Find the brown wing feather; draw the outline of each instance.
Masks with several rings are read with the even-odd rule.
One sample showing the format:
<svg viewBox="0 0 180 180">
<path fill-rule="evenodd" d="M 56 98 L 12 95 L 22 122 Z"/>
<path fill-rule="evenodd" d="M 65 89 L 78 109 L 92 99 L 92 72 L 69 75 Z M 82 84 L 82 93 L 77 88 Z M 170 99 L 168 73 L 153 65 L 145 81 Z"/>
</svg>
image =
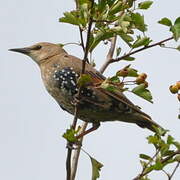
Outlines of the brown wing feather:
<svg viewBox="0 0 180 180">
<path fill-rule="evenodd" d="M 101 88 L 98 89 L 103 93 L 104 93 L 109 96 L 112 97 L 112 98 L 117 100 L 120 101 L 120 102 L 125 104 L 135 111 L 144 115 L 148 117 L 149 119 L 150 117 L 150 116 L 143 112 L 137 107 L 129 100 L 126 97 L 122 92 L 111 92 Z M 93 80 L 93 82 L 95 81 L 101 83 L 105 80 L 105 77 L 100 74 L 99 72 L 95 73 L 91 71 L 92 72 L 86 71 L 86 73 L 90 74 Z"/>
</svg>

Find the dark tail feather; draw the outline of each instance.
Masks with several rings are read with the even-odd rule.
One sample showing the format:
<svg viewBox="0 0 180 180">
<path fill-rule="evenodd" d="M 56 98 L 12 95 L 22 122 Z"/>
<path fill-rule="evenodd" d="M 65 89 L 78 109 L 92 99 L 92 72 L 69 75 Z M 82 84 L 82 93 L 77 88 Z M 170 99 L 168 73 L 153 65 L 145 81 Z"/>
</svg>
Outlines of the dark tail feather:
<svg viewBox="0 0 180 180">
<path fill-rule="evenodd" d="M 163 130 L 165 129 L 163 128 L 158 124 L 152 120 L 149 116 L 147 117 L 143 115 L 141 115 L 142 118 L 137 122 L 135 123 L 142 128 L 146 128 L 156 133 L 157 131 L 156 127 L 157 128 L 159 128 Z"/>
</svg>

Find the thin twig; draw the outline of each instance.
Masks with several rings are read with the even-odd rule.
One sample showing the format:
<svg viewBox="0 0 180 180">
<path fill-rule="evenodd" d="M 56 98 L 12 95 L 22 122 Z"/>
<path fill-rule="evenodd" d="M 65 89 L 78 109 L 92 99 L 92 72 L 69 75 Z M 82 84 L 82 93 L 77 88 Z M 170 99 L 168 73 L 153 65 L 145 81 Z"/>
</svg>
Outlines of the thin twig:
<svg viewBox="0 0 180 180">
<path fill-rule="evenodd" d="M 69 143 L 67 143 L 67 148 L 68 148 L 67 152 L 66 165 L 66 174 L 67 172 L 66 178 L 67 180 L 71 180 L 71 159 L 72 149 L 69 147 L 73 146 Z"/>
<path fill-rule="evenodd" d="M 81 139 L 80 137 L 79 143 L 80 145 L 76 148 L 78 149 L 74 150 L 72 161 L 72 169 L 71 176 L 71 180 L 74 180 L 75 178 L 75 177 L 77 170 L 78 161 L 81 149 L 81 145 L 83 141 L 83 136 Z M 78 134 L 79 134 L 83 133 L 86 129 L 88 124 L 87 122 L 83 122 L 82 126 Z"/>
<path fill-rule="evenodd" d="M 148 49 L 155 46 L 163 44 L 163 43 L 173 39 L 173 37 L 168 38 L 166 39 L 155 43 L 147 46 L 145 46 L 137 50 L 131 52 L 120 57 L 115 59 L 111 59 L 109 63 L 112 63 L 117 62 L 125 58 L 130 56 L 131 55 L 135 54 L 146 49 Z"/>
<path fill-rule="evenodd" d="M 166 158 L 161 161 L 161 163 L 165 163 L 166 162 L 176 155 L 179 154 L 180 154 L 180 150 L 178 150 L 176 151 L 170 155 Z"/>
<path fill-rule="evenodd" d="M 180 164 L 180 162 L 178 162 L 174 169 L 172 173 L 169 177 L 169 180 L 171 180 L 173 176 L 178 168 Z"/>
<path fill-rule="evenodd" d="M 143 170 L 140 175 L 139 175 L 132 180 L 138 180 L 144 176 L 150 173 L 153 169 L 151 169 L 147 171 L 145 171 L 145 170 L 147 166 L 144 168 L 143 169 Z M 178 150 L 176 151 L 170 155 L 166 158 L 161 161 L 162 164 L 173 158 L 175 155 L 180 154 L 180 150 Z M 158 152 L 159 154 L 159 151 L 157 152 L 156 153 L 153 157 L 152 159 L 154 159 L 156 156 Z"/>
<path fill-rule="evenodd" d="M 169 37 L 171 38 L 168 38 L 164 40 L 158 42 L 147 46 L 145 46 L 141 48 L 136 50 L 123 55 L 123 56 L 120 57 L 115 59 L 109 59 L 109 61 L 106 61 L 104 65 L 102 66 L 106 67 L 110 64 L 116 62 L 117 62 L 124 59 L 125 58 L 126 58 L 141 51 L 154 47 L 162 44 L 165 42 L 169 41 L 173 39 L 173 37 Z"/>
<path fill-rule="evenodd" d="M 85 72 L 85 68 L 86 64 L 88 61 L 89 44 L 91 30 L 93 21 L 92 20 L 92 16 L 91 16 L 90 16 L 88 27 L 86 42 L 86 46 L 84 46 L 83 36 L 82 31 L 83 30 L 79 27 L 81 41 L 81 45 L 83 49 L 84 53 L 84 57 L 82 61 L 82 67 L 81 74 L 84 74 Z M 78 162 L 80 153 L 80 144 L 78 148 L 75 152 L 73 156 L 73 159 L 71 169 L 70 180 L 74 180 L 75 178 L 76 173 L 77 169 Z M 78 102 L 76 102 L 75 107 L 74 120 L 73 124 L 74 129 L 75 129 L 77 121 L 78 107 Z M 80 99 L 80 97 L 81 87 L 79 87 L 77 95 L 77 98 Z M 84 132 L 88 123 L 84 123 L 82 129 Z M 92 11 L 94 4 L 94 0 L 92 0 L 91 9 L 91 14 L 92 15 Z M 80 140 L 82 144 L 82 141 L 83 139 Z M 70 159 L 70 164 L 71 162 L 71 157 Z M 72 150 L 71 148 L 71 152 L 72 154 Z M 77 4 L 75 5 L 78 7 Z M 77 1 L 75 2 L 77 3 Z"/>
<path fill-rule="evenodd" d="M 142 172 L 132 180 L 138 180 L 149 173 L 148 173 L 151 172 L 151 170 L 150 171 L 146 171 L 146 169 L 154 160 L 158 154 L 160 150 L 157 150 L 156 152 L 153 156 L 149 161 L 144 168 L 144 166 Z M 146 171 L 146 172 L 145 171 Z"/>
<path fill-rule="evenodd" d="M 115 50 L 115 46 L 117 38 L 117 36 L 116 36 L 112 38 L 111 39 L 111 44 L 108 54 L 107 54 L 105 63 L 103 64 L 99 71 L 102 73 L 103 73 L 109 64 L 108 62 L 113 58 L 114 50 Z"/>
<path fill-rule="evenodd" d="M 80 26 L 79 25 L 79 30 L 81 42 L 81 45 L 84 52 L 85 52 L 85 48 L 84 43 L 82 30 Z"/>
</svg>

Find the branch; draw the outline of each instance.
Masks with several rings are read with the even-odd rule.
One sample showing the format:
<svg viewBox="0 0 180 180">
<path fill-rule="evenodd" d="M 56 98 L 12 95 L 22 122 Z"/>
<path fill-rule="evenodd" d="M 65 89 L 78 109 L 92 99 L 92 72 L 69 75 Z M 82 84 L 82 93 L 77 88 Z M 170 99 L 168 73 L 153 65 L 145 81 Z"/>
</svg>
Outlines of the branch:
<svg viewBox="0 0 180 180">
<path fill-rule="evenodd" d="M 143 167 L 143 170 L 140 175 L 139 175 L 132 180 L 138 180 L 148 174 L 152 171 L 154 170 L 152 169 L 148 169 L 150 170 L 146 171 L 147 165 L 144 169 Z M 173 158 L 175 155 L 180 154 L 180 150 L 178 150 L 176 151 L 161 161 L 162 164 Z M 155 155 L 154 154 L 153 159 L 156 157 L 159 152 L 158 150 Z M 179 166 L 179 165 L 175 167 L 178 167 L 174 169 L 176 172 L 176 170 Z M 175 173 L 173 170 L 173 174 Z"/>
<path fill-rule="evenodd" d="M 146 165 L 145 167 L 144 166 L 142 172 L 132 180 L 140 180 L 140 178 L 142 178 L 144 176 L 147 175 L 149 172 L 151 172 L 151 171 L 146 171 L 146 169 L 154 160 L 158 154 L 160 150 L 157 150 L 156 153 L 154 155 L 151 160 L 149 160 L 149 162 Z M 145 171 L 146 171 L 146 172 Z"/>
<path fill-rule="evenodd" d="M 131 52 L 120 57 L 115 59 L 110 59 L 109 61 L 105 61 L 107 62 L 103 65 L 106 67 L 110 64 L 116 62 L 117 62 L 123 59 L 139 52 L 145 50 L 156 46 L 161 45 L 165 42 L 169 41 L 173 39 L 173 37 L 169 37 L 171 38 L 168 38 L 164 40 L 158 42 L 147 46 L 145 46 L 141 48 Z"/>
<path fill-rule="evenodd" d="M 168 180 L 171 180 L 173 176 L 178 168 L 180 164 L 180 162 L 178 162 L 174 169 L 172 173 L 168 178 L 170 179 Z"/>
<path fill-rule="evenodd" d="M 176 151 L 167 157 L 168 158 L 163 159 L 161 163 L 165 163 L 166 162 L 176 155 L 179 154 L 180 154 L 180 150 L 178 150 Z"/>
<path fill-rule="evenodd" d="M 84 42 L 83 37 L 82 30 L 80 26 L 79 25 L 79 30 L 81 42 L 81 45 L 84 52 L 85 52 Z"/>
<path fill-rule="evenodd" d="M 83 36 L 82 33 L 82 29 L 79 27 L 81 41 L 81 45 L 83 49 L 84 53 L 84 57 L 82 61 L 82 67 L 81 74 L 84 74 L 85 72 L 85 68 L 86 64 L 88 61 L 89 43 L 91 30 L 93 21 L 92 16 L 91 16 L 90 16 L 88 27 L 86 42 L 86 46 L 84 46 Z M 75 178 L 80 153 L 80 146 L 82 145 L 78 145 L 77 148 L 76 152 L 75 150 L 73 157 L 72 166 L 71 168 L 71 160 L 72 148 L 69 148 L 68 151 L 69 153 L 67 154 L 71 157 L 69 159 L 67 155 L 67 158 L 68 162 L 66 162 L 67 165 L 70 164 L 70 169 L 67 176 L 71 178 L 67 180 L 74 180 Z M 76 100 L 75 105 L 74 119 L 72 128 L 75 129 L 76 127 L 77 122 L 78 106 L 78 100 L 77 102 Z M 82 132 L 84 132 L 86 128 L 88 123 L 84 123 L 81 129 Z M 81 87 L 79 87 L 77 95 L 77 99 L 81 99 L 80 98 Z M 91 9 L 91 14 L 92 15 L 92 11 L 94 4 L 94 0 L 92 0 Z M 82 137 L 80 140 L 81 144 L 83 140 L 83 138 Z M 78 5 L 76 0 L 76 6 L 78 9 Z M 71 153 L 69 152 L 70 150 L 71 152 Z"/>
<path fill-rule="evenodd" d="M 110 64 L 108 63 L 112 58 L 114 53 L 117 37 L 116 35 L 115 37 L 111 38 L 111 44 L 108 54 L 107 54 L 105 63 L 103 64 L 99 71 L 102 73 L 103 73 L 108 66 Z"/>
<path fill-rule="evenodd" d="M 110 62 L 110 63 L 117 62 L 129 56 L 144 50 L 147 49 L 152 48 L 150 47 L 155 47 L 155 46 L 163 44 L 163 43 L 173 39 L 173 37 L 169 37 L 171 38 L 168 38 L 164 40 L 158 42 L 147 46 L 145 46 L 137 50 L 131 52 L 120 57 L 115 59 L 111 59 Z"/>
<path fill-rule="evenodd" d="M 72 162 L 72 169 L 71 176 L 71 180 L 74 180 L 75 178 L 75 177 L 77 170 L 78 161 L 80 154 L 81 149 L 80 145 L 81 147 L 83 140 L 83 136 L 81 139 L 80 137 L 79 144 L 80 144 L 74 152 Z M 86 129 L 88 124 L 87 122 L 83 122 L 82 126 L 78 134 L 79 134 L 83 133 Z"/>
</svg>

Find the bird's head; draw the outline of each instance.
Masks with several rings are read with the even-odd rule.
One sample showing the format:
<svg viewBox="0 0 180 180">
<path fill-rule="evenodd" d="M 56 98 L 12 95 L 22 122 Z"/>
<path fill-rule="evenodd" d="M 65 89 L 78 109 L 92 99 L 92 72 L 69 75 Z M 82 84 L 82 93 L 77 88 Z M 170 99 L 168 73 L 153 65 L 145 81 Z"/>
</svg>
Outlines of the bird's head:
<svg viewBox="0 0 180 180">
<path fill-rule="evenodd" d="M 60 45 L 51 43 L 43 42 L 42 42 L 31 46 L 22 48 L 8 49 L 11 51 L 22 53 L 29 56 L 30 57 L 39 65 L 44 62 L 48 60 L 50 58 L 61 53 L 64 53 L 65 51 Z"/>
</svg>

